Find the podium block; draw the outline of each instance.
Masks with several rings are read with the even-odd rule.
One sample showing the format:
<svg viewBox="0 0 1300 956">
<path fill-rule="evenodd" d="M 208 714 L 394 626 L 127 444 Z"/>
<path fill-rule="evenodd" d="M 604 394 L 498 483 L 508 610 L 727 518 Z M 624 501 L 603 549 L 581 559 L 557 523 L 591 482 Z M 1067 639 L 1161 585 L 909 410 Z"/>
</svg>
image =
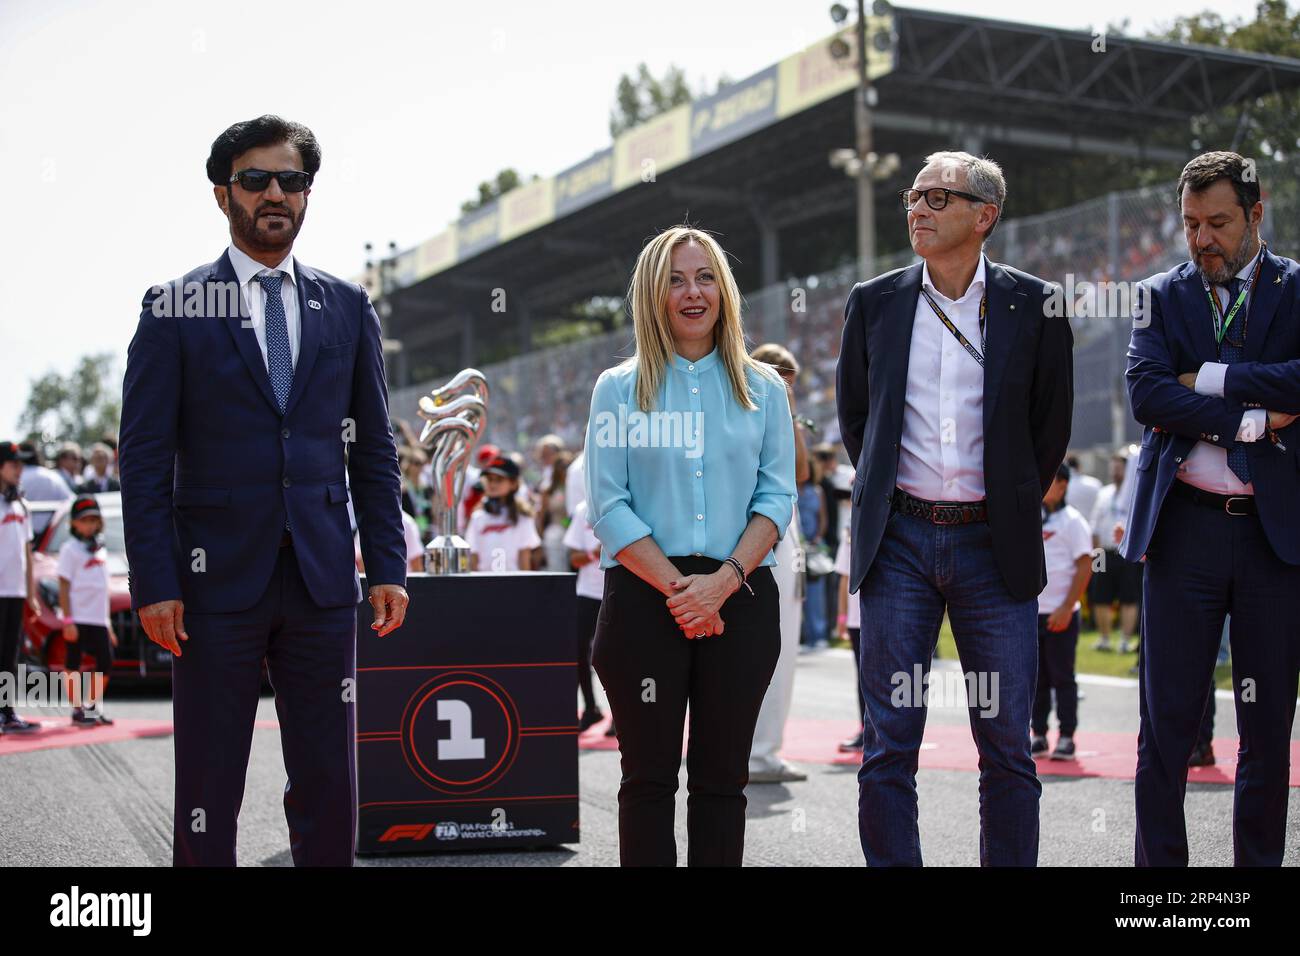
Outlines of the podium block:
<svg viewBox="0 0 1300 956">
<path fill-rule="evenodd" d="M 370 627 L 374 614 L 367 601 L 358 608 L 357 687 L 358 853 L 420 853 L 576 843 L 579 839 L 576 695 L 576 601 L 574 573 L 520 572 L 433 576 L 415 573 L 406 579 L 410 602 L 404 626 L 382 639 Z"/>
</svg>

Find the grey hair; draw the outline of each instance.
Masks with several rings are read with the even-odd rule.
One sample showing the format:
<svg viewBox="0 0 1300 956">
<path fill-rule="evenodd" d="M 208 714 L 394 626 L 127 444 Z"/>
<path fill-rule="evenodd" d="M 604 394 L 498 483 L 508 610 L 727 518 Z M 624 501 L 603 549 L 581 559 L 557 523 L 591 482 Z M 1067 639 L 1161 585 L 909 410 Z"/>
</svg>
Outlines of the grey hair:
<svg viewBox="0 0 1300 956">
<path fill-rule="evenodd" d="M 1007 191 L 1005 179 L 1001 167 L 991 159 L 977 157 L 965 151 L 939 151 L 925 156 L 925 164 L 938 163 L 950 168 L 965 168 L 967 176 L 966 181 L 967 191 L 985 197 L 997 206 L 998 216 L 983 238 L 988 241 L 1000 221 Z"/>
</svg>

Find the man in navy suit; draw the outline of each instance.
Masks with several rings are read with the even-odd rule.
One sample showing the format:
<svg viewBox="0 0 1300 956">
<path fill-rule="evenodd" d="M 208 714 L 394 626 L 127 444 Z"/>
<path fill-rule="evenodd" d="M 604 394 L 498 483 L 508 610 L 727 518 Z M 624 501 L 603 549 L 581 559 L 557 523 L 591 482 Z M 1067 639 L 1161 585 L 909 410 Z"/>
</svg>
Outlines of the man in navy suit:
<svg viewBox="0 0 1300 956">
<path fill-rule="evenodd" d="M 1046 583 L 1040 504 L 1067 450 L 1072 414 L 1072 333 L 1065 314 L 1048 306 L 1051 287 L 1041 279 L 987 260 L 981 249 L 1000 217 L 1007 189 L 998 164 L 962 152 L 929 155 L 912 188 L 902 193 L 913 250 L 925 261 L 854 286 L 848 301 L 837 375 L 837 400 L 842 439 L 858 473 L 852 489 L 850 592 L 861 592 L 860 678 L 866 702 L 859 807 L 860 838 L 869 865 L 921 865 L 915 777 L 925 721 L 930 662 L 946 610 L 966 677 L 972 731 L 980 753 L 981 863 L 1032 866 L 1037 862 L 1039 786 L 1028 733 L 1037 676 L 1037 596 Z"/>
<path fill-rule="evenodd" d="M 233 125 L 214 142 L 206 169 L 218 204 L 229 221 L 231 244 L 219 259 L 147 294 L 126 367 L 120 437 L 120 474 L 132 601 L 149 638 L 172 652 L 176 767 L 173 860 L 176 865 L 234 865 L 236 831 L 265 659 L 274 691 L 287 776 L 284 804 L 295 865 L 352 865 L 357 814 L 354 705 L 356 604 L 361 600 L 347 507 L 351 488 L 379 637 L 402 625 L 407 603 L 398 463 L 388 412 L 379 322 L 363 288 L 300 264 L 291 254 L 321 155 L 311 130 L 271 115 Z"/>
<path fill-rule="evenodd" d="M 1140 680 L 1140 737 L 1135 788 L 1137 865 L 1187 865 L 1188 849 L 1183 806 L 1189 761 L 1208 697 L 1225 617 L 1229 612 L 1236 712 L 1240 736 L 1234 807 L 1234 859 L 1238 865 L 1281 865 L 1284 850 L 1290 742 L 1300 663 L 1300 429 L 1293 426 L 1300 409 L 1300 265 L 1269 252 L 1258 236 L 1263 210 L 1254 166 L 1233 152 L 1208 152 L 1187 163 L 1179 180 L 1178 193 L 1190 260 L 1142 285 L 1128 355 L 1127 379 L 1134 417 L 1146 427 L 1136 466 L 1137 484 L 1120 552 L 1127 560 L 1145 559 Z"/>
</svg>

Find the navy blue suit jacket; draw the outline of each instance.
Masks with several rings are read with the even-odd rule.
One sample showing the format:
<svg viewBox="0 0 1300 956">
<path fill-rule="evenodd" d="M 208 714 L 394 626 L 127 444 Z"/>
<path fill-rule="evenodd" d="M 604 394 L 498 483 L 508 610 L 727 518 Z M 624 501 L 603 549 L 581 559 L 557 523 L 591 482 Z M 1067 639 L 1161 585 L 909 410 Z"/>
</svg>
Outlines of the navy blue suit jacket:
<svg viewBox="0 0 1300 956">
<path fill-rule="evenodd" d="M 1127 359 L 1127 382 L 1134 418 L 1145 427 L 1136 466 L 1137 480 L 1120 553 L 1128 560 L 1138 561 L 1146 552 L 1164 500 L 1179 467 L 1198 440 L 1231 448 L 1246 410 L 1260 408 L 1291 414 L 1300 413 L 1300 264 L 1266 251 L 1247 319 L 1244 360 L 1227 367 L 1223 397 L 1200 395 L 1176 381 L 1179 374 L 1198 371 L 1203 362 L 1218 362 L 1210 309 L 1198 270 L 1190 261 L 1142 283 Z M 1278 432 L 1286 452 L 1265 438 L 1246 444 L 1259 515 L 1272 548 L 1286 564 L 1300 564 L 1300 425 L 1299 421 Z"/>
<path fill-rule="evenodd" d="M 321 607 L 351 606 L 361 599 L 347 508 L 347 468 L 369 584 L 404 584 L 406 567 L 397 455 L 389 418 L 379 323 L 364 288 L 295 262 L 301 329 L 299 354 L 285 413 L 280 414 L 254 330 L 242 326 L 236 275 L 227 254 L 144 296 L 140 322 L 129 348 L 124 382 L 119 462 L 131 597 L 135 608 L 170 599 L 183 599 L 188 611 L 231 612 L 249 609 L 262 596 L 274 568 L 287 515 L 302 576 L 314 602 Z M 190 304 L 190 315 L 174 315 L 177 304 Z"/>
<path fill-rule="evenodd" d="M 1051 286 L 1037 277 L 986 260 L 987 323 L 983 407 L 984 469 L 988 515 L 995 557 L 1008 591 L 1020 601 L 1035 597 L 1047 583 L 1041 532 L 1041 501 L 1068 449 L 1073 401 L 1072 331 L 1066 316 L 1048 317 L 1045 305 Z M 848 299 L 837 373 L 837 402 L 842 441 L 858 472 L 852 489 L 850 591 L 856 593 L 874 560 L 890 513 L 900 450 L 911 340 L 921 283 L 921 263 L 855 285 Z"/>
</svg>

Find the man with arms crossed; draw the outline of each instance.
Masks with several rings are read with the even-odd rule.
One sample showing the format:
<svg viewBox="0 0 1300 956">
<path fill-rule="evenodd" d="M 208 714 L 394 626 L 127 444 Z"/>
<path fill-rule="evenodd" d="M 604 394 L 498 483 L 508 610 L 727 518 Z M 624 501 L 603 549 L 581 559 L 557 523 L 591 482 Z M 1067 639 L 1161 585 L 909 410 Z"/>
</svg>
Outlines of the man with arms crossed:
<svg viewBox="0 0 1300 956">
<path fill-rule="evenodd" d="M 1146 427 L 1137 459 L 1135 491 L 1121 553 L 1130 562 L 1145 558 L 1140 666 L 1140 727 L 1135 792 L 1137 825 L 1135 860 L 1138 865 L 1186 866 L 1189 856 L 1183 804 L 1188 766 L 1208 699 L 1226 615 L 1230 614 L 1233 683 L 1239 732 L 1233 827 L 1235 864 L 1280 866 L 1285 845 L 1290 749 L 1300 665 L 1300 428 L 1293 425 L 1300 410 L 1300 264 L 1269 252 L 1259 238 L 1263 207 L 1254 166 L 1236 153 L 1215 151 L 1194 158 L 1182 171 L 1177 190 L 1190 260 L 1142 284 L 1129 348 L 1127 378 L 1134 417 Z"/>
</svg>

